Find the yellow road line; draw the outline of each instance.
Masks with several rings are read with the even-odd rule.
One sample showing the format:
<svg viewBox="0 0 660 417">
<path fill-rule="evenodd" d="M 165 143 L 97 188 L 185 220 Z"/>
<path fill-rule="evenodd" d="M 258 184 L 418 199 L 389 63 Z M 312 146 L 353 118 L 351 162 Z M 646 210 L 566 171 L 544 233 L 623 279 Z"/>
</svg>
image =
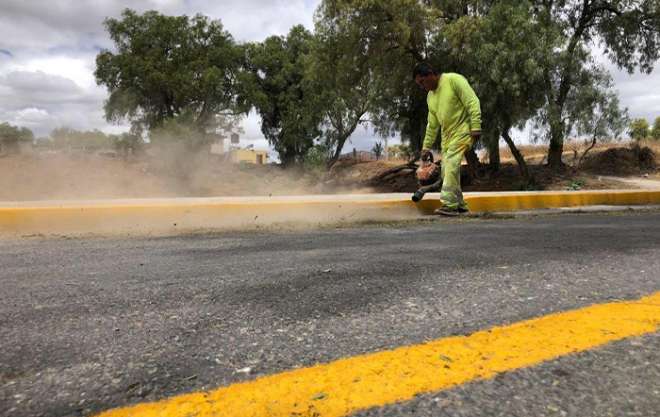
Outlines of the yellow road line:
<svg viewBox="0 0 660 417">
<path fill-rule="evenodd" d="M 146 403 L 101 413 L 98 417 L 204 417 L 208 416 L 265 417 L 334 417 L 345 416 L 360 410 L 412 399 L 415 395 L 441 390 L 474 380 L 491 378 L 499 373 L 529 366 L 561 356 L 590 349 L 610 342 L 657 331 L 660 324 L 660 291 L 650 296 L 633 301 L 601 304 L 482 331 L 466 336 L 445 338 L 423 344 L 398 348 L 393 350 L 357 356 L 307 368 L 290 371 L 224 387 L 213 391 L 181 395 L 155 403 Z"/>
</svg>

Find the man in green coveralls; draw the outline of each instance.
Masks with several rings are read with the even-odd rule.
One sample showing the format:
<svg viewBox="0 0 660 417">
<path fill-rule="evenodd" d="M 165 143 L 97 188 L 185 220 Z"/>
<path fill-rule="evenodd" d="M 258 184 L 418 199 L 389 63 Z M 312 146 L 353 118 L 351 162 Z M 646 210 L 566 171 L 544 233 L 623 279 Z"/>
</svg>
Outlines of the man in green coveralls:
<svg viewBox="0 0 660 417">
<path fill-rule="evenodd" d="M 443 180 L 441 192 L 442 207 L 434 212 L 437 214 L 455 216 L 468 211 L 468 207 L 463 198 L 460 182 L 460 167 L 464 154 L 481 135 L 481 118 L 480 101 L 466 79 L 462 75 L 455 73 L 446 73 L 438 74 L 429 64 L 421 63 L 415 67 L 413 74 L 416 83 L 427 92 L 428 120 L 421 156 L 422 160 L 428 160 L 431 153 L 431 148 L 435 142 L 440 128 L 442 133 L 441 144 L 441 172 Z"/>
</svg>

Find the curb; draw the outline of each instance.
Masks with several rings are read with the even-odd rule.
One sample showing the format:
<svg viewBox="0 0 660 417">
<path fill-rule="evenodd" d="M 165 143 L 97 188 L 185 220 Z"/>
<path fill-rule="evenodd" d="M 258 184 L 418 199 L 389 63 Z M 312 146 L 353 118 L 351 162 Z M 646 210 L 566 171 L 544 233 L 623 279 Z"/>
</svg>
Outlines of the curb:
<svg viewBox="0 0 660 417">
<path fill-rule="evenodd" d="M 0 202 L 0 236 L 103 234 L 168 234 L 204 230 L 253 230 L 281 224 L 312 226 L 367 221 L 393 221 L 417 219 L 429 214 L 440 205 L 438 194 L 428 194 L 422 202 L 415 205 L 407 194 L 336 195 L 285 197 L 237 197 L 124 200 L 20 202 Z M 487 193 L 466 193 L 465 198 L 473 212 L 509 212 L 513 211 L 601 205 L 619 206 L 660 204 L 660 190 L 609 190 L 574 192 L 570 191 Z"/>
</svg>

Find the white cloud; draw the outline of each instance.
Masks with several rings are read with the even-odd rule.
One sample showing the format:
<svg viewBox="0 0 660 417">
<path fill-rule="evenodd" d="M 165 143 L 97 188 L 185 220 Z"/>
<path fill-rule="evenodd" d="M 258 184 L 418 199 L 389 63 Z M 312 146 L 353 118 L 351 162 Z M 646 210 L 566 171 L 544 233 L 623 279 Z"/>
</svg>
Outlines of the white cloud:
<svg viewBox="0 0 660 417">
<path fill-rule="evenodd" d="M 7 121 L 13 124 L 30 127 L 38 136 L 45 135 L 55 127 L 66 125 L 80 129 L 109 128 L 103 117 L 102 107 L 105 96 L 104 90 L 96 86 L 86 87 L 79 85 L 72 79 L 64 76 L 51 74 L 39 70 L 35 71 L 18 70 L 7 72 L 0 75 L 0 120 Z"/>
<path fill-rule="evenodd" d="M 9 67 L 15 71 L 20 71 L 40 73 L 61 77 L 69 80 L 76 84 L 77 88 L 90 89 L 96 86 L 94 75 L 94 53 L 89 56 L 83 57 L 69 57 L 61 55 L 36 58 L 29 58 L 22 62 L 15 64 Z"/>
<path fill-rule="evenodd" d="M 180 14 L 186 12 L 185 2 L 181 0 L 135 0 L 131 1 L 121 0 L 3 0 L 0 6 L 0 49 L 12 50 L 19 49 L 46 50 L 60 48 L 89 48 L 99 44 L 109 46 L 109 41 L 104 31 L 103 20 L 107 17 L 117 17 L 123 9 L 130 8 L 140 11 L 153 9 L 170 14 Z M 11 38 L 11 44 L 6 43 Z"/>
<path fill-rule="evenodd" d="M 619 68 L 606 57 L 600 49 L 594 52 L 597 62 L 601 64 L 609 71 L 613 78 L 615 88 L 618 92 L 622 107 L 628 107 L 631 118 L 645 118 L 652 123 L 654 119 L 660 115 L 660 62 L 657 62 L 654 71 L 650 74 L 640 73 L 638 70 L 631 74 L 626 71 Z"/>
<path fill-rule="evenodd" d="M 14 103 L 23 101 L 28 98 L 32 99 L 36 98 L 40 101 L 53 101 L 58 102 L 62 100 L 66 101 L 73 97 L 77 97 L 84 92 L 74 81 L 69 78 L 57 75 L 49 74 L 42 71 L 19 71 L 11 71 L 0 77 L 0 84 L 4 87 L 17 99 Z"/>
<path fill-rule="evenodd" d="M 46 110 L 33 107 L 29 107 L 16 111 L 8 112 L 8 116 L 15 124 L 26 127 L 31 128 L 39 127 L 45 123 L 51 122 L 52 116 Z"/>
<path fill-rule="evenodd" d="M 239 41 L 259 41 L 271 35 L 282 35 L 287 33 L 291 26 L 298 24 L 302 24 L 311 30 L 313 26 L 313 12 L 320 1 L 286 0 L 225 0 L 216 2 L 205 0 L 189 0 L 189 10 L 195 10 L 222 21 L 226 29 Z"/>
</svg>

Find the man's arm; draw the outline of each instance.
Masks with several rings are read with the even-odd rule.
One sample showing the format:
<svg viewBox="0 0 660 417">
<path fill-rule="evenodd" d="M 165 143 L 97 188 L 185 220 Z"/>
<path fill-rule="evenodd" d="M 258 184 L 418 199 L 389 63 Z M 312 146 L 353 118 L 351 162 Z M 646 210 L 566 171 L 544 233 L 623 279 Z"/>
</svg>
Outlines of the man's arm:
<svg viewBox="0 0 660 417">
<path fill-rule="evenodd" d="M 452 85 L 460 100 L 466 108 L 470 119 L 470 130 L 473 137 L 478 137 L 481 133 L 481 115 L 480 102 L 476 94 L 469 84 L 465 77 L 460 75 L 452 78 Z"/>
</svg>

